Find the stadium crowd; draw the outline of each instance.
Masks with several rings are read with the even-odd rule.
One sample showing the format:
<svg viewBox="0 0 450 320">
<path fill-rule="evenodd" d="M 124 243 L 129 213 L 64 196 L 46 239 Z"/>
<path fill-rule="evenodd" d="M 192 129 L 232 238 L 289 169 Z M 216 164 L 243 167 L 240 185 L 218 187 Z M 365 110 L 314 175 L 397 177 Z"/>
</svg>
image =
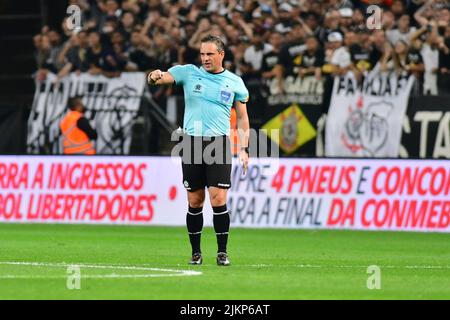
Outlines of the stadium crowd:
<svg viewBox="0 0 450 320">
<path fill-rule="evenodd" d="M 70 0 L 69 4 L 78 5 L 82 10 L 81 30 L 70 31 L 66 22 L 67 17 L 62 21 L 61 30 L 52 30 L 46 26 L 34 37 L 35 53 L 39 79 L 44 79 L 49 71 L 57 74 L 59 80 L 70 72 L 85 72 L 113 77 L 124 71 L 150 71 L 157 68 L 166 69 L 176 64 L 199 63 L 198 51 L 201 38 L 207 34 L 222 36 L 226 44 L 225 67 L 243 77 L 244 81 L 262 82 L 266 79 L 277 78 L 281 91 L 284 75 L 313 75 L 318 78 L 353 71 L 358 80 L 367 72 L 375 68 L 384 71 L 412 74 L 417 78 L 414 94 L 435 95 L 439 93 L 450 93 L 450 5 L 448 0 L 301 0 L 294 1 L 208 0 Z M 374 4 L 382 9 L 380 29 L 369 27 L 377 23 L 374 13 L 367 12 L 367 8 Z"/>
</svg>

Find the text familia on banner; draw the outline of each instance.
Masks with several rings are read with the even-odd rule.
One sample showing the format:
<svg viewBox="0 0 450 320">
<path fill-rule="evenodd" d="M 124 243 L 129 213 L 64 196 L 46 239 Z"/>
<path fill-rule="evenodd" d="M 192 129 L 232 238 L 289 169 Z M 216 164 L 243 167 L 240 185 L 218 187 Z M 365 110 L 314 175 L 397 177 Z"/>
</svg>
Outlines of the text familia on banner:
<svg viewBox="0 0 450 320">
<path fill-rule="evenodd" d="M 395 74 L 371 72 L 363 81 L 358 82 L 351 72 L 342 77 L 335 77 L 326 126 L 325 143 L 325 156 L 350 157 L 398 157 L 402 131 L 402 126 L 406 111 L 410 92 L 413 82 L 413 78 Z"/>
<path fill-rule="evenodd" d="M 97 131 L 98 135 L 95 147 L 98 154 L 128 154 L 131 142 L 131 130 L 140 106 L 142 96 L 145 85 L 145 75 L 141 73 L 122 73 L 120 77 L 114 78 L 107 78 L 103 76 L 94 76 L 87 74 L 78 74 L 72 73 L 57 84 L 55 82 L 55 75 L 49 74 L 45 82 L 36 82 L 36 90 L 32 108 L 28 122 L 27 152 L 31 154 L 61 154 L 61 136 L 59 124 L 67 111 L 67 103 L 69 98 L 75 96 L 82 96 L 86 109 L 86 117 Z"/>
</svg>

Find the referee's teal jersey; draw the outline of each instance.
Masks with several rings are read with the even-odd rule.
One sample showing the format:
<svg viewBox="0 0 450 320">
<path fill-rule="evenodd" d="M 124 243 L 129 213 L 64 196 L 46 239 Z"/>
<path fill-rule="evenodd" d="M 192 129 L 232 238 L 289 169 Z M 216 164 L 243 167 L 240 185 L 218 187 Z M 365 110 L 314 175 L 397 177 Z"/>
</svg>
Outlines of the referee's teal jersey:
<svg viewBox="0 0 450 320">
<path fill-rule="evenodd" d="M 192 136 L 206 136 L 210 137 L 228 135 L 230 131 L 230 111 L 234 101 L 240 101 L 245 104 L 249 98 L 249 93 L 242 79 L 230 71 L 226 70 L 220 73 L 210 73 L 200 67 L 190 64 L 185 65 L 179 65 L 172 67 L 168 70 L 175 80 L 176 84 L 183 86 L 185 99 L 184 130 L 185 133 Z"/>
</svg>

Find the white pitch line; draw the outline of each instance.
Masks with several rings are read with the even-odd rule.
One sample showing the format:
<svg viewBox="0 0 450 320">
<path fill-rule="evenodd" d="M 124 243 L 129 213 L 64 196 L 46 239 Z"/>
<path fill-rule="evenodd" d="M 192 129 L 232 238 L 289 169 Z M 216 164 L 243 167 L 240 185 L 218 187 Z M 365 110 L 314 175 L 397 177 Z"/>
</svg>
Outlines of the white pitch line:
<svg viewBox="0 0 450 320">
<path fill-rule="evenodd" d="M 396 269 L 450 269 L 450 266 L 446 265 L 421 265 L 423 266 L 417 265 L 407 265 L 403 266 L 399 265 L 400 266 L 390 265 L 378 265 L 375 263 L 371 264 L 372 265 L 376 265 L 381 268 Z M 283 265 L 281 267 L 307 268 L 366 268 L 370 266 L 370 265 Z M 244 265 L 247 267 L 280 267 L 280 265 L 261 264 L 259 265 Z"/>
<path fill-rule="evenodd" d="M 201 275 L 203 272 L 190 270 L 180 270 L 163 268 L 117 265 L 98 265 L 79 263 L 56 263 L 34 262 L 30 262 L 0 261 L 0 265 L 12 265 L 29 266 L 42 267 L 59 268 L 72 266 L 76 266 L 82 268 L 104 269 L 123 270 L 157 271 L 158 272 L 167 272 L 167 274 L 138 274 L 134 275 L 126 274 L 121 275 L 117 274 L 95 275 L 80 275 L 81 278 L 90 278 L 94 279 L 109 278 L 147 278 L 166 277 L 189 276 Z M 43 278 L 48 279 L 67 278 L 67 275 L 56 276 L 48 275 L 50 276 L 28 275 L 0 275 L 0 278 L 5 279 L 27 279 L 34 278 L 39 279 Z"/>
<path fill-rule="evenodd" d="M 246 267 L 253 267 L 257 268 L 264 267 L 284 267 L 305 268 L 366 268 L 371 265 L 281 265 L 283 266 L 277 265 L 268 265 L 262 264 L 260 265 L 243 265 Z M 376 265 L 380 268 L 395 269 L 450 269 L 450 266 L 445 265 L 443 266 L 434 266 L 430 265 L 416 266 L 412 265 L 412 266 L 407 265 L 405 266 L 395 266 L 391 265 L 383 266 L 384 265 L 370 264 L 372 265 Z"/>
<path fill-rule="evenodd" d="M 279 267 L 288 268 L 348 268 L 366 268 L 372 265 L 376 265 L 381 268 L 394 269 L 450 269 L 450 265 L 401 265 L 397 266 L 391 265 L 378 265 L 375 263 L 368 265 L 310 265 L 306 264 L 294 265 L 285 265 L 263 264 L 252 264 L 248 265 L 244 264 L 233 264 L 233 267 L 265 268 L 281 268 Z M 205 264 L 207 265 L 202 265 L 202 267 L 218 267 L 213 264 Z M 164 265 L 167 266 L 174 266 L 178 267 L 183 265 L 177 264 L 175 265 Z"/>
<path fill-rule="evenodd" d="M 80 275 L 81 278 L 89 279 L 93 279 L 148 278 L 171 277 L 202 275 L 203 272 L 191 270 L 179 270 L 167 268 L 149 267 L 149 263 L 142 266 L 118 265 L 84 264 L 86 263 L 59 263 L 37 262 L 0 261 L 0 265 L 17 265 L 42 267 L 61 268 L 71 266 L 77 266 L 81 268 L 103 269 L 124 270 L 154 271 L 161 272 L 168 272 L 165 274 L 123 274 L 87 275 Z M 336 268 L 352 268 L 357 269 L 362 268 L 366 269 L 369 265 L 314 265 L 308 264 L 286 265 L 262 264 L 234 264 L 233 268 L 292 268 L 304 268 L 302 269 L 315 268 L 329 269 Z M 445 270 L 450 269 L 450 265 L 400 265 L 396 266 L 392 265 L 377 265 L 381 268 L 390 269 L 438 269 Z M 56 276 L 54 275 L 43 276 L 37 275 L 0 275 L 0 279 L 57 279 L 66 278 L 67 275 Z M 162 265 L 165 267 L 183 267 L 186 265 L 177 264 L 172 265 Z M 205 264 L 200 268 L 209 267 L 218 268 L 215 264 Z"/>
<path fill-rule="evenodd" d="M 80 275 L 80 278 L 87 279 L 103 279 L 108 278 L 112 279 L 129 278 L 151 278 L 166 277 L 170 277 L 189 276 L 194 274 L 183 274 L 154 274 L 132 275 L 126 275 L 128 274 L 120 275 L 111 274 L 101 275 Z M 0 279 L 60 279 L 67 278 L 67 276 L 44 276 L 22 275 L 0 275 Z"/>
</svg>

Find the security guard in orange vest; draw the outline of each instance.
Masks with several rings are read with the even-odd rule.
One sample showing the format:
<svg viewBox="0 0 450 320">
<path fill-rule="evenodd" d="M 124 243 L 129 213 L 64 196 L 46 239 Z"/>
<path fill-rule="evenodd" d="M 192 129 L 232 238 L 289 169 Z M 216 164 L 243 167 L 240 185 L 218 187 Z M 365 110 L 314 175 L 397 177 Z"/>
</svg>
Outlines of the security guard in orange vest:
<svg viewBox="0 0 450 320">
<path fill-rule="evenodd" d="M 73 155 L 77 154 L 88 155 L 92 155 L 96 154 L 93 140 L 97 140 L 97 132 L 90 125 L 88 120 L 84 116 L 84 111 L 85 109 L 81 97 L 69 98 L 69 111 L 60 123 L 60 127 L 62 135 L 63 151 L 64 154 Z"/>
</svg>

